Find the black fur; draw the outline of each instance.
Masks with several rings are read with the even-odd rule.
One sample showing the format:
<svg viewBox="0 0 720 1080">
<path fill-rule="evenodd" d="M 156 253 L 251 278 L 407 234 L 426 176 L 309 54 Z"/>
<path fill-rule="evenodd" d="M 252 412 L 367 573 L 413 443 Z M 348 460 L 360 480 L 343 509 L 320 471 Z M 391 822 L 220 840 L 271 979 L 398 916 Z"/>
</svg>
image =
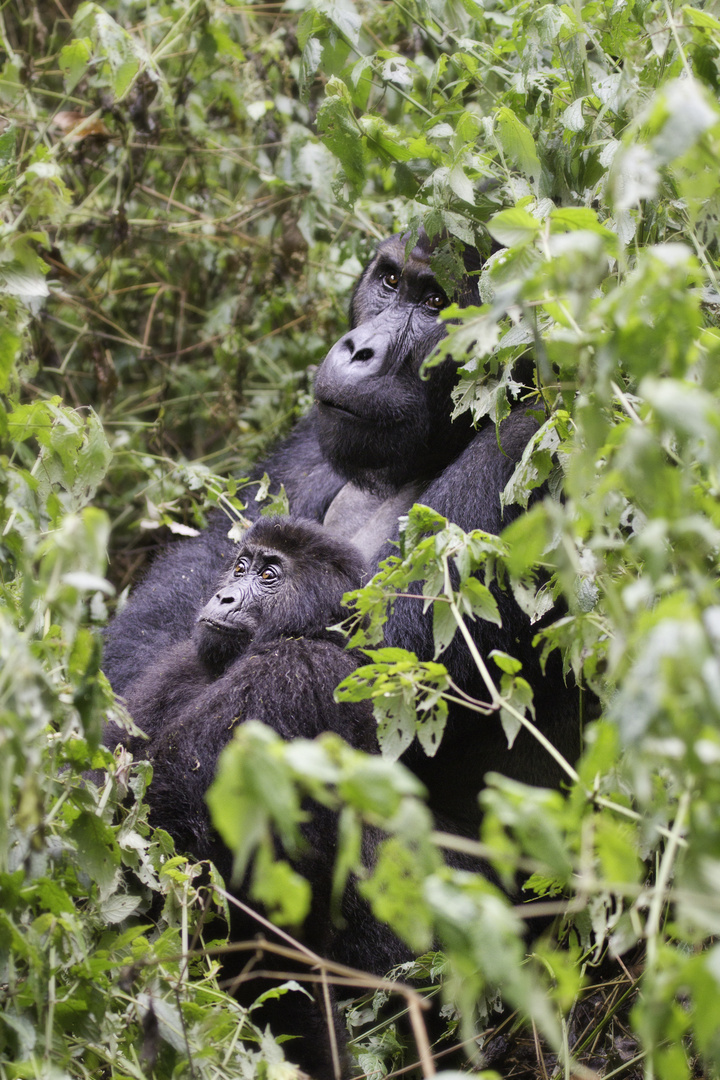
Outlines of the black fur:
<svg viewBox="0 0 720 1080">
<path fill-rule="evenodd" d="M 286 739 L 335 731 L 358 750 L 378 752 L 370 703 L 336 704 L 333 689 L 363 658 L 344 650 L 341 636 L 326 628 L 346 615 L 341 603 L 343 593 L 362 584 L 367 575 L 364 559 L 349 545 L 314 524 L 271 518 L 258 521 L 243 538 L 231 565 L 198 615 L 193 636 L 165 650 L 151 666 L 125 690 L 127 709 L 148 738 L 132 737 L 113 727 L 104 734 L 107 746 L 121 741 L 137 756 L 147 757 L 153 765 L 153 778 L 147 796 L 152 824 L 171 833 L 179 849 L 213 861 L 228 881 L 232 872 L 232 856 L 213 829 L 205 799 L 221 753 L 237 725 L 249 719 L 261 720 Z M 326 808 L 311 804 L 303 830 L 307 850 L 294 864 L 312 882 L 313 908 L 298 933 L 306 945 L 323 956 L 381 974 L 410 955 L 389 930 L 375 921 L 352 887 L 343 901 L 347 929 L 338 930 L 329 906 L 335 857 L 336 815 Z M 325 1010 L 299 993 L 291 993 L 257 1016 L 260 1023 L 272 1022 L 278 1032 L 299 1037 L 287 1047 L 289 1058 L 319 1080 L 333 1075 Z M 253 939 L 260 927 L 234 910 L 231 934 L 234 941 Z M 266 986 L 253 980 L 244 985 L 240 998 L 250 1004 Z M 273 567 L 272 592 L 263 594 L 260 570 Z M 248 960 L 242 953 L 239 962 L 224 964 L 224 975 L 231 979 Z M 264 969 L 289 966 L 267 954 L 261 964 Z M 365 839 L 366 859 L 371 859 L 376 837 L 369 832 Z M 341 1052 L 345 1041 L 338 1027 L 337 1037 Z M 246 884 L 237 893 L 246 899 Z"/>
<path fill-rule="evenodd" d="M 520 403 L 496 431 L 490 421 L 475 431 L 466 415 L 450 421 L 455 367 L 449 360 L 421 378 L 420 365 L 446 331 L 436 312 L 445 301 L 430 268 L 431 245 L 423 234 L 407 259 L 405 236 L 383 242 L 358 283 L 351 306 L 352 328 L 331 350 L 316 376 L 316 405 L 259 469 L 287 489 L 292 516 L 327 522 L 327 528 L 359 544 L 373 566 L 395 550 L 399 516 L 415 501 L 424 502 L 464 528 L 497 533 L 520 512 L 516 506 L 501 512 L 500 495 L 538 424 Z M 231 556 L 227 520 L 217 515 L 201 537 L 176 544 L 158 560 L 106 633 L 105 669 L 118 693 L 137 694 L 130 686 L 138 673 L 154 666 L 160 653 L 189 639 L 197 612 Z M 562 776 L 554 760 L 524 731 L 509 751 L 498 716 L 483 717 L 453 704 L 443 742 L 432 759 L 414 744 L 404 758 L 427 786 L 431 805 L 443 827 L 476 836 L 480 817 L 478 795 L 488 771 L 495 770 L 534 784 L 557 786 Z M 508 593 L 496 590 L 503 628 L 477 620 L 468 626 L 483 656 L 495 647 L 517 656 L 534 691 L 537 725 L 571 761 L 578 755 L 579 743 L 575 689 L 565 683 L 555 657 L 542 672 L 531 641 L 536 631 Z M 282 728 L 286 689 L 273 681 L 271 695 L 262 701 L 263 716 L 285 735 L 312 735 L 322 725 L 336 722 L 323 711 L 331 680 L 342 678 L 344 661 L 328 674 L 323 651 L 337 648 L 326 641 L 311 641 L 304 659 L 306 691 L 314 694 L 319 721 L 304 707 L 297 722 Z M 386 627 L 386 644 L 413 650 L 422 660 L 432 658 L 432 620 L 419 601 L 399 599 Z M 193 815 L 185 810 L 185 775 L 168 757 L 163 790 L 155 780 L 158 801 L 172 832 L 195 826 Z M 221 723 L 233 721 L 235 705 L 255 707 L 251 680 L 227 681 L 233 667 L 206 691 Z M 487 691 L 459 633 L 442 657 L 454 681 L 466 692 L 485 700 Z M 216 753 L 190 724 L 184 734 L 184 757 L 200 762 L 193 779 L 198 807 L 213 771 Z M 319 860 L 330 866 L 335 844 L 331 827 L 318 833 Z M 274 660 L 261 650 L 252 660 L 262 666 L 267 687 Z M 461 294 L 463 302 L 478 303 L 476 283 L 468 277 Z M 327 910 L 320 893 L 312 915 L 322 924 Z M 384 963 L 393 952 L 375 942 Z M 357 958 L 378 970 L 372 955 Z M 361 934 L 365 914 L 356 913 Z"/>
<path fill-rule="evenodd" d="M 429 265 L 432 246 L 423 234 L 407 260 L 405 236 L 384 241 L 357 284 L 351 307 L 352 328 L 331 350 L 316 376 L 317 405 L 262 466 L 277 486 L 284 483 L 293 515 L 323 522 L 336 495 L 350 491 L 354 514 L 336 515 L 332 528 L 342 532 L 342 521 L 371 520 L 362 537 L 351 533 L 374 564 L 394 550 L 391 542 L 397 538 L 397 517 L 414 501 L 424 502 L 463 527 L 497 533 L 520 512 L 516 506 L 501 512 L 500 495 L 537 424 L 519 404 L 500 427 L 499 440 L 491 422 L 475 432 L 466 417 L 450 422 L 454 364 L 446 362 L 421 379 L 419 365 L 446 331 L 436 316 L 434 297 L 442 295 Z M 106 633 L 105 670 L 119 692 L 167 646 L 187 637 L 200 603 L 209 593 L 229 554 L 228 521 L 218 515 L 201 537 L 176 544 L 155 565 Z M 560 778 L 556 764 L 529 735 L 521 734 L 509 751 L 497 717 L 482 718 L 453 706 L 442 747 L 434 758 L 426 758 L 418 747 L 411 748 L 406 760 L 427 784 L 434 809 L 454 817 L 458 830 L 475 832 L 479 818 L 477 798 L 485 773 L 493 769 L 536 784 L 556 785 Z M 544 674 L 531 643 L 536 630 L 507 593 L 496 592 L 503 619 L 502 629 L 477 621 L 469 626 L 483 654 L 497 647 L 517 656 L 534 689 L 537 723 L 568 758 L 576 758 L 579 745 L 575 688 L 565 685 L 558 662 L 552 657 Z M 410 649 L 426 660 L 432 655 L 431 615 L 411 600 L 398 601 L 387 625 L 386 643 Z M 443 658 L 455 682 L 469 693 L 485 698 L 485 688 L 459 633 Z M 464 302 L 478 302 L 475 280 L 468 278 L 461 297 Z M 387 509 L 373 531 L 372 516 L 377 507 Z"/>
</svg>

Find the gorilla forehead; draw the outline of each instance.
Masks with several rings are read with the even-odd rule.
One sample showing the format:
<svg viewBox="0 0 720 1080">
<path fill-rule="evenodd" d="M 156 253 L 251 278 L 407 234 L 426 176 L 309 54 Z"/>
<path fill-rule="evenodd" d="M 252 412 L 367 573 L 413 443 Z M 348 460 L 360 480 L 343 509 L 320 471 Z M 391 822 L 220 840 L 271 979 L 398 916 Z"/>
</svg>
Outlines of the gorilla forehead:
<svg viewBox="0 0 720 1080">
<path fill-rule="evenodd" d="M 374 280 L 389 270 L 395 270 L 401 278 L 396 299 L 414 304 L 423 299 L 431 289 L 447 294 L 462 306 L 479 303 L 476 273 L 481 269 L 483 260 L 479 251 L 465 244 L 460 247 L 466 276 L 461 276 L 448 291 L 440 287 L 431 260 L 452 239 L 445 230 L 430 239 L 424 229 L 420 228 L 414 246 L 408 250 L 414 235 L 409 231 L 392 236 L 379 244 L 372 259 L 358 281 L 351 301 L 350 320 L 353 327 L 378 313 L 384 306 L 375 293 L 373 287 Z M 445 326 L 438 321 L 437 340 L 446 334 Z"/>
<path fill-rule="evenodd" d="M 421 230 L 412 249 L 408 253 L 408 246 L 412 237 L 412 233 L 397 234 L 381 242 L 376 249 L 376 259 L 386 258 L 401 265 L 405 274 L 420 276 L 433 276 L 430 264 L 431 256 L 437 245 L 432 243 L 425 232 Z"/>
<path fill-rule="evenodd" d="M 260 519 L 254 523 L 242 539 L 240 550 L 247 547 L 268 549 L 309 566 L 318 563 L 333 566 L 338 572 L 351 578 L 357 578 L 359 582 L 366 576 L 367 570 L 363 556 L 351 543 L 339 540 L 316 523 L 279 516 L 269 516 Z"/>
</svg>

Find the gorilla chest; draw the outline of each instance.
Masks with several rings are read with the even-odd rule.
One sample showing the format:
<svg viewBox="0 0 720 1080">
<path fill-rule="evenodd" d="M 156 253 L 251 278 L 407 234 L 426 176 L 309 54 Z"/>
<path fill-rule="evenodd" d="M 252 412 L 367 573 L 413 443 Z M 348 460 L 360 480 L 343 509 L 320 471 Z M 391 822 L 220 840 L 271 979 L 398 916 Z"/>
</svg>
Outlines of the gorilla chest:
<svg viewBox="0 0 720 1080">
<path fill-rule="evenodd" d="M 374 563 L 385 542 L 396 537 L 398 518 L 407 512 L 420 498 L 427 484 L 419 480 L 405 485 L 388 497 L 365 491 L 351 482 L 346 483 L 334 498 L 327 511 L 323 524 L 334 535 L 352 541 L 369 561 Z"/>
</svg>

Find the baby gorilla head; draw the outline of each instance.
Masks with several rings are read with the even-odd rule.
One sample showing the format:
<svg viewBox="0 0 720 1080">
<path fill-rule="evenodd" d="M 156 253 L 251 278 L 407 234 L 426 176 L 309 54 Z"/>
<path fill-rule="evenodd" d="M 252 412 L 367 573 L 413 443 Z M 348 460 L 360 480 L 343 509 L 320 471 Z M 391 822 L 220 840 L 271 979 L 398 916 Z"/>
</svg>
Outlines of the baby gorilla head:
<svg viewBox="0 0 720 1080">
<path fill-rule="evenodd" d="M 232 566 L 219 582 L 217 590 L 198 615 L 194 636 L 199 657 L 214 674 L 219 674 L 250 647 L 281 637 L 295 636 L 333 638 L 327 627 L 340 621 L 346 613 L 341 601 L 344 593 L 360 587 L 368 577 L 366 562 L 352 544 L 338 539 L 314 523 L 269 516 L 258 520 L 243 537 Z"/>
</svg>

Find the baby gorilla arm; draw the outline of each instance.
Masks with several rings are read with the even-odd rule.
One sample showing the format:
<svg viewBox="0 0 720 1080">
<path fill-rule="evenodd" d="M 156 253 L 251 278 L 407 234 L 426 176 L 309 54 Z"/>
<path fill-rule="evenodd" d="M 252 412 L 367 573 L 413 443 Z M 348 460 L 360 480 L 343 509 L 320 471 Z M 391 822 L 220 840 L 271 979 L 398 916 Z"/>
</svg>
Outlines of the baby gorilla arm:
<svg viewBox="0 0 720 1080">
<path fill-rule="evenodd" d="M 145 748 L 151 740 L 164 730 L 183 714 L 188 702 L 198 697 L 211 680 L 211 673 L 199 656 L 195 643 L 190 639 L 164 651 L 155 663 L 129 685 L 124 694 L 125 703 L 134 721 L 147 737 L 131 736 L 114 724 L 108 724 L 103 736 L 103 743 L 111 749 L 120 742 L 132 751 L 135 757 L 145 756 Z"/>
</svg>

